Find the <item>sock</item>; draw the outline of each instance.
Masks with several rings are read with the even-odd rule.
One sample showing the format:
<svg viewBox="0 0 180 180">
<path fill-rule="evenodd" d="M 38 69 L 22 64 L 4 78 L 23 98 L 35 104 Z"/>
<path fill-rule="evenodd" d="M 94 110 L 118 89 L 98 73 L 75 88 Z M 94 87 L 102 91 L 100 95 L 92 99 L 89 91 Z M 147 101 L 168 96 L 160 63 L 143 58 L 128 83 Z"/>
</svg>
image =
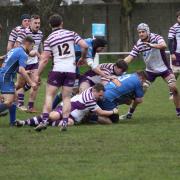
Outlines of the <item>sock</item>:
<svg viewBox="0 0 180 180">
<path fill-rule="evenodd" d="M 180 108 L 176 108 L 176 114 L 179 115 L 180 115 Z"/>
<path fill-rule="evenodd" d="M 43 121 L 42 116 L 35 116 L 35 117 L 25 120 L 25 125 L 33 126 L 37 126 L 35 125 L 41 124 L 39 123 Z"/>
<path fill-rule="evenodd" d="M 31 89 L 31 86 L 27 83 L 25 83 L 24 88 L 23 86 L 24 91 L 29 91 L 27 90 Z"/>
<path fill-rule="evenodd" d="M 8 110 L 8 106 L 6 104 L 2 103 L 0 103 L 0 113 L 6 110 L 7 108 Z"/>
<path fill-rule="evenodd" d="M 42 116 L 42 122 L 44 123 L 48 123 L 49 117 L 49 113 L 43 113 Z"/>
<path fill-rule="evenodd" d="M 29 102 L 28 105 L 28 109 L 32 109 L 34 106 L 34 102 Z"/>
<path fill-rule="evenodd" d="M 62 119 L 63 123 L 69 124 L 68 123 L 68 118 L 64 118 Z"/>
<path fill-rule="evenodd" d="M 19 106 L 23 106 L 24 104 L 24 94 L 20 93 L 18 95 L 18 104 Z"/>
<path fill-rule="evenodd" d="M 14 125 L 16 118 L 16 105 L 14 102 L 9 109 L 10 119 L 10 125 Z"/>
<path fill-rule="evenodd" d="M 52 109 L 55 109 L 57 106 L 62 100 L 62 94 L 60 92 L 59 95 L 58 93 L 54 99 L 52 107 Z"/>
<path fill-rule="evenodd" d="M 128 114 L 129 112 L 129 114 L 133 114 L 135 110 L 134 108 L 130 107 Z"/>
</svg>

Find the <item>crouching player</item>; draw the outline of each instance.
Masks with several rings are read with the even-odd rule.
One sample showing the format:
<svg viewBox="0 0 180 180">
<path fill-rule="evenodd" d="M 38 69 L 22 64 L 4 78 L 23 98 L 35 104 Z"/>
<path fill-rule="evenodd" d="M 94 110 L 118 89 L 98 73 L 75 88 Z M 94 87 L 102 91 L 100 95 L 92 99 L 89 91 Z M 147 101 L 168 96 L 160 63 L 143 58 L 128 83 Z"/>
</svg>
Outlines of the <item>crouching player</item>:
<svg viewBox="0 0 180 180">
<path fill-rule="evenodd" d="M 68 119 L 68 125 L 72 125 L 75 123 L 80 123 L 81 121 L 88 112 L 91 111 L 95 112 L 99 115 L 104 116 L 110 116 L 110 115 L 118 113 L 118 110 L 115 108 L 109 111 L 103 110 L 97 105 L 97 101 L 101 99 L 103 99 L 102 98 L 104 94 L 104 86 L 99 83 L 89 88 L 80 94 L 77 95 L 71 98 L 71 111 L 70 115 Z M 62 105 L 60 105 L 54 110 L 50 113 L 48 121 L 49 125 L 54 126 L 61 126 L 63 117 L 62 114 Z M 40 125 L 38 129 L 36 127 L 37 132 L 47 128 L 46 126 L 43 126 L 44 124 L 43 121 L 42 116 L 38 116 L 24 121 L 16 121 L 16 125 L 19 126 L 28 125 L 32 126 L 36 126 L 41 123 L 43 123 L 41 127 Z"/>
<path fill-rule="evenodd" d="M 28 57 L 27 53 L 28 54 L 32 49 L 34 45 L 34 41 L 31 37 L 27 36 L 23 41 L 23 43 L 21 47 L 15 48 L 10 50 L 7 54 L 4 61 L 2 66 L 0 69 L 0 90 L 3 97 L 3 102 L 0 103 L 0 113 L 4 111 L 9 108 L 10 114 L 10 122 L 13 126 L 15 119 L 16 110 L 16 106 L 17 105 L 13 104 L 15 96 L 15 87 L 14 82 L 13 80 L 18 70 L 27 81 L 32 87 L 32 88 L 36 89 L 37 86 L 36 83 L 31 80 L 29 76 L 25 70 L 26 64 Z M 17 89 L 21 88 L 20 85 L 17 84 L 16 90 Z"/>
<path fill-rule="evenodd" d="M 144 89 L 143 89 L 147 82 L 147 76 L 145 72 L 143 71 L 138 71 L 138 72 L 131 74 L 127 74 L 120 76 L 116 79 L 113 80 L 106 84 L 105 89 L 104 98 L 98 102 L 98 105 L 104 110 L 110 111 L 117 107 L 118 105 L 123 104 L 130 104 L 132 99 L 137 104 L 142 103 L 144 94 Z M 109 124 L 114 123 L 119 121 L 119 115 L 115 114 L 117 115 L 112 115 L 108 117 L 99 116 L 95 115 L 91 116 L 91 120 L 96 121 L 103 124 Z"/>
</svg>

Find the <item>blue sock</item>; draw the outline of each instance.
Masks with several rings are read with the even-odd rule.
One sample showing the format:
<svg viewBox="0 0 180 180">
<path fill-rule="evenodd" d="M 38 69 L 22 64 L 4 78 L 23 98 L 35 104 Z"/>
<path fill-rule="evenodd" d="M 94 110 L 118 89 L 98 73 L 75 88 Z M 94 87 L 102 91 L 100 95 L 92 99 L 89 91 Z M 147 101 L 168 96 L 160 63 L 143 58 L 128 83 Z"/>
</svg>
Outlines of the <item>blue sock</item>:
<svg viewBox="0 0 180 180">
<path fill-rule="evenodd" d="M 6 110 L 7 108 L 8 110 L 8 106 L 6 104 L 2 103 L 0 103 L 0 113 Z"/>
<path fill-rule="evenodd" d="M 54 99 L 52 107 L 52 109 L 55 109 L 60 102 L 62 101 L 62 97 L 61 92 L 59 95 L 58 93 Z"/>
<path fill-rule="evenodd" d="M 13 103 L 9 109 L 10 119 L 10 125 L 14 125 L 16 118 L 16 104 Z"/>
</svg>

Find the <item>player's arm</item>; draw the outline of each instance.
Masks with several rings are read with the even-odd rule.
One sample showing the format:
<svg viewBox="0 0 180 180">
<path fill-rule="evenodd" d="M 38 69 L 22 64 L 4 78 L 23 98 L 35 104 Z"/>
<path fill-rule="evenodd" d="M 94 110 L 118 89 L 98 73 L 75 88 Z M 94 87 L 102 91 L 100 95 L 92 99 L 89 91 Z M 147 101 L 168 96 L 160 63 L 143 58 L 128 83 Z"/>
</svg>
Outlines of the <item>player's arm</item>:
<svg viewBox="0 0 180 180">
<path fill-rule="evenodd" d="M 143 43 L 152 48 L 154 48 L 158 49 L 163 50 L 167 48 L 167 46 L 165 42 L 166 41 L 159 43 L 155 44 L 147 42 L 145 42 Z"/>
<path fill-rule="evenodd" d="M 118 110 L 119 109 L 115 108 L 114 109 L 110 111 L 102 110 L 100 107 L 95 110 L 95 111 L 98 115 L 105 116 L 109 116 L 114 114 L 118 114 Z"/>
<path fill-rule="evenodd" d="M 17 38 L 15 42 L 14 47 L 19 47 L 22 43 L 24 39 L 26 36 L 25 30 L 20 30 L 18 33 Z"/>
<path fill-rule="evenodd" d="M 13 47 L 14 49 L 14 45 L 15 43 L 11 41 L 8 41 L 7 48 L 7 52 L 10 51 Z"/>
<path fill-rule="evenodd" d="M 41 55 L 39 65 L 38 72 L 38 76 L 40 76 L 43 70 L 46 66 L 51 56 L 51 52 L 49 51 L 43 51 Z"/>
<path fill-rule="evenodd" d="M 32 88 L 35 89 L 37 88 L 37 84 L 36 83 L 32 81 L 27 72 L 23 66 L 20 66 L 19 68 L 19 72 L 25 79 Z M 16 89 L 19 90 L 17 89 L 22 88 L 17 86 Z"/>
<path fill-rule="evenodd" d="M 123 60 L 128 64 L 131 63 L 133 61 L 134 57 L 135 56 L 129 55 Z"/>
<path fill-rule="evenodd" d="M 176 29 L 175 31 L 174 27 L 172 27 L 169 29 L 168 38 L 168 46 L 170 53 L 171 58 L 172 60 L 176 60 L 175 49 L 174 42 L 175 44 Z"/>
<path fill-rule="evenodd" d="M 83 61 L 85 61 L 87 54 L 88 50 L 88 46 L 86 42 L 82 39 L 80 40 L 79 40 L 77 44 L 81 47 L 81 56 L 80 60 Z"/>
</svg>

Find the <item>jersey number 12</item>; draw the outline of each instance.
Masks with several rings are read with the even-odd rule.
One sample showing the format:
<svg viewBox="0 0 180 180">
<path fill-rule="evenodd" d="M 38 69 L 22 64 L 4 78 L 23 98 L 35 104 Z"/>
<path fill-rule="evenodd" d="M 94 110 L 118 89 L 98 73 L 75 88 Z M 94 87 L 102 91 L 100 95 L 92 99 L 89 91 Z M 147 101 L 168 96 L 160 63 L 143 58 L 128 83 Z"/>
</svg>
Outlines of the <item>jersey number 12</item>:
<svg viewBox="0 0 180 180">
<path fill-rule="evenodd" d="M 70 54 L 69 45 L 68 43 L 64 43 L 64 44 L 58 46 L 59 56 L 61 56 Z"/>
</svg>

